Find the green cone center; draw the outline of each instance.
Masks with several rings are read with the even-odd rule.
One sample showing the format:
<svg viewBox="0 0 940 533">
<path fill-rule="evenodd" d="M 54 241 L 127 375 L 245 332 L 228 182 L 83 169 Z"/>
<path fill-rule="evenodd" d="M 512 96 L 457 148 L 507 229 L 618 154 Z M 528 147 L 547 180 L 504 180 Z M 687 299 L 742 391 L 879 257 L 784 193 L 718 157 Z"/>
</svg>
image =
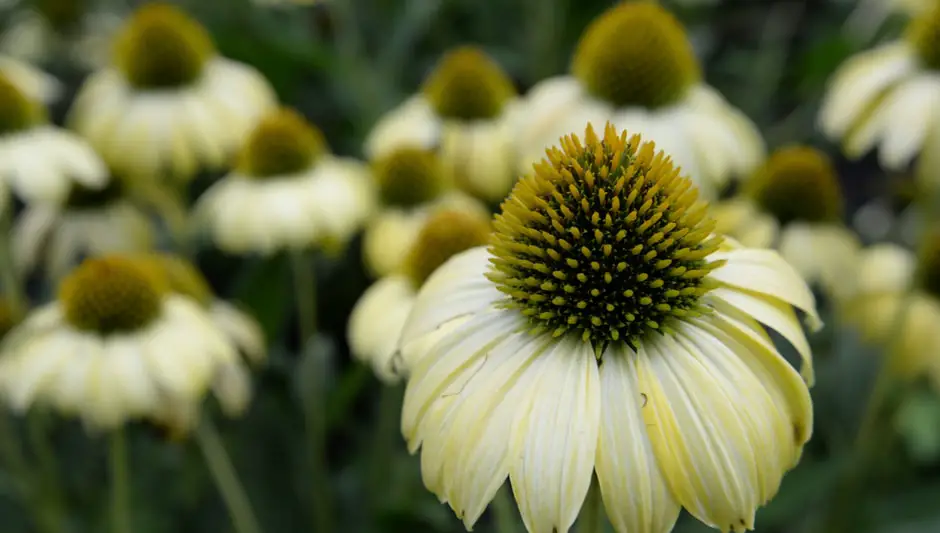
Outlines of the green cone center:
<svg viewBox="0 0 940 533">
<path fill-rule="evenodd" d="M 906 37 L 917 52 L 922 63 L 930 69 L 940 71 L 940 2 L 935 2 L 935 6 L 911 21 L 907 29 Z"/>
<path fill-rule="evenodd" d="M 441 117 L 463 120 L 490 119 L 498 116 L 507 102 L 517 94 L 511 81 L 502 69 L 482 51 L 473 47 L 461 47 L 446 54 L 426 80 L 422 89 L 425 96 Z"/>
<path fill-rule="evenodd" d="M 115 256 L 86 260 L 62 281 L 59 290 L 59 301 L 62 306 L 66 320 L 77 329 L 105 335 L 134 332 L 143 329 L 157 319 L 160 313 L 163 289 L 155 278 L 128 258 Z"/>
<path fill-rule="evenodd" d="M 763 210 L 771 214 L 784 224 L 794 221 L 815 222 L 834 221 L 840 218 L 842 210 L 842 192 L 835 170 L 827 155 L 813 148 L 802 146 L 794 146 L 777 150 L 754 175 L 747 185 L 747 190 Z"/>
<path fill-rule="evenodd" d="M 254 178 L 267 178 L 288 176 L 309 170 L 321 156 L 327 152 L 327 146 L 323 134 L 296 111 L 286 108 L 281 108 L 264 117 L 249 136 L 240 154 L 238 163 L 239 169 L 244 175 Z"/>
<path fill-rule="evenodd" d="M 414 283 L 416 287 L 420 287 L 434 271 L 455 255 L 474 247 L 481 246 L 488 243 L 491 228 L 489 218 L 480 213 L 471 212 L 467 210 L 443 209 L 431 215 L 422 228 L 414 244 L 405 259 L 404 266 L 405 273 Z"/>
<path fill-rule="evenodd" d="M 373 171 L 383 203 L 392 206 L 409 207 L 421 204 L 436 198 L 444 189 L 444 169 L 438 156 L 434 151 L 415 147 L 401 147 L 386 154 L 373 162 Z"/>
</svg>

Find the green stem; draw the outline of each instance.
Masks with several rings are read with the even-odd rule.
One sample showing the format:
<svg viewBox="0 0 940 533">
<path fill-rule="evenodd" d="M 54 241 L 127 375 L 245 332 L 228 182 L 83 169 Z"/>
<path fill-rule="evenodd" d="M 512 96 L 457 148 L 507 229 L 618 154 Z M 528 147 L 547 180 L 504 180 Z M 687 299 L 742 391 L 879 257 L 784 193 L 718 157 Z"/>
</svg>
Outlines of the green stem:
<svg viewBox="0 0 940 533">
<path fill-rule="evenodd" d="M 126 438 L 123 429 L 119 428 L 111 433 L 109 454 L 111 483 L 111 517 L 113 533 L 132 533 L 130 511 L 129 465 Z"/>
<path fill-rule="evenodd" d="M 204 418 L 197 426 L 195 436 L 210 472 L 227 508 L 236 533 L 261 533 L 261 528 L 252 508 L 250 501 L 239 479 L 229 456 L 216 429 L 209 418 Z"/>
<path fill-rule="evenodd" d="M 0 289 L 6 299 L 15 319 L 21 318 L 27 310 L 29 302 L 24 290 L 22 281 L 16 271 L 13 261 L 11 245 L 11 226 L 10 209 L 8 206 L 0 216 Z"/>
<path fill-rule="evenodd" d="M 64 498 L 61 492 L 61 485 L 58 479 L 58 464 L 56 452 L 50 444 L 48 428 L 49 412 L 42 410 L 32 409 L 28 415 L 27 422 L 27 430 L 30 447 L 38 461 L 38 468 L 39 480 L 34 483 L 32 498 L 35 509 L 37 525 L 46 531 L 61 532 L 64 510 Z"/>
<path fill-rule="evenodd" d="M 326 458 L 326 418 L 324 381 L 320 375 L 306 383 L 312 390 L 306 391 L 304 408 L 307 444 L 313 489 L 311 493 L 315 531 L 322 532 L 333 531 L 333 516 L 332 495 L 328 468 Z M 314 357 L 319 354 L 305 353 L 317 333 L 316 280 L 313 266 L 307 255 L 301 252 L 295 252 L 292 258 L 292 263 L 297 301 L 298 328 L 300 333 L 299 348 L 305 357 Z"/>
<path fill-rule="evenodd" d="M 372 500 L 371 507 L 374 514 L 378 513 L 381 502 L 389 484 L 392 459 L 392 453 L 400 441 L 399 426 L 400 414 L 403 392 L 401 386 L 383 386 L 380 392 L 377 421 L 374 431 L 369 477 L 371 484 L 369 495 Z"/>
<path fill-rule="evenodd" d="M 0 413 L 0 456 L 12 477 L 13 487 L 21 501 L 30 508 L 34 524 L 40 533 L 61 533 L 62 529 L 61 525 L 62 517 L 61 508 L 47 502 L 45 497 L 46 493 L 33 477 L 33 471 L 26 458 L 7 413 Z"/>
<path fill-rule="evenodd" d="M 592 483 L 587 496 L 583 504 L 577 525 L 577 533 L 602 533 L 604 530 L 603 506 L 599 486 L 595 478 Z"/>
<path fill-rule="evenodd" d="M 517 533 L 519 530 L 519 522 L 516 517 L 515 502 L 511 488 L 508 484 L 505 484 L 497 493 L 492 503 L 495 526 L 497 533 Z"/>
</svg>

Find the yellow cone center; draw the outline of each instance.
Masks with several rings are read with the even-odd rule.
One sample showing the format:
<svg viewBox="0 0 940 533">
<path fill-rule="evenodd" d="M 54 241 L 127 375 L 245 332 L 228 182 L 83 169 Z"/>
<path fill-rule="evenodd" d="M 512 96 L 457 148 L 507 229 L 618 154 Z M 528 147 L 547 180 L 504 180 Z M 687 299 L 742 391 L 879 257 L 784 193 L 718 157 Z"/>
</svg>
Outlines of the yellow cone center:
<svg viewBox="0 0 940 533">
<path fill-rule="evenodd" d="M 425 223 L 405 260 L 404 270 L 417 287 L 421 286 L 434 271 L 455 255 L 468 249 L 488 243 L 491 227 L 489 218 L 480 213 L 450 209 L 437 211 Z"/>
<path fill-rule="evenodd" d="M 685 95 L 687 89 L 701 78 L 700 68 L 684 29 L 678 20 L 664 8 L 655 3 L 638 1 L 621 3 L 605 12 L 585 30 L 576 49 L 572 65 L 572 72 L 592 95 L 617 107 L 632 107 L 657 108 L 675 103 Z"/>
<path fill-rule="evenodd" d="M 444 189 L 444 171 L 441 161 L 433 151 L 414 147 L 402 147 L 379 158 L 373 163 L 373 173 L 377 182 L 381 198 L 386 205 L 408 207 L 424 203 L 437 197 Z"/>
<path fill-rule="evenodd" d="M 135 256 L 133 258 L 141 268 L 148 270 L 166 289 L 173 293 L 190 298 L 202 305 L 207 306 L 212 302 L 214 295 L 209 283 L 195 265 L 180 256 L 167 253 L 154 252 Z"/>
<path fill-rule="evenodd" d="M 777 150 L 755 174 L 746 186 L 749 193 L 764 210 L 773 215 L 783 224 L 793 221 L 818 222 L 838 220 L 842 212 L 842 197 L 841 188 L 834 168 L 828 156 L 816 149 L 804 146 L 793 146 Z"/>
<path fill-rule="evenodd" d="M 45 111 L 40 103 L 32 100 L 7 78 L 0 73 L 0 135 L 8 134 L 26 130 L 44 121 Z"/>
<path fill-rule="evenodd" d="M 464 120 L 486 119 L 496 117 L 502 110 L 507 101 L 516 95 L 515 87 L 503 70 L 488 56 L 482 51 L 474 47 L 460 47 L 444 55 L 435 69 L 426 80 L 422 89 L 424 94 L 439 115 L 443 117 Z"/>
<path fill-rule="evenodd" d="M 124 74 L 130 84 L 140 89 L 170 89 L 189 85 L 201 76 L 205 63 L 214 53 L 214 47 L 210 36 L 202 26 L 175 6 L 162 3 L 148 3 L 137 10 L 116 37 L 113 51 L 115 64 Z"/>
<path fill-rule="evenodd" d="M 265 178 L 289 176 L 310 169 L 328 149 L 323 134 L 300 114 L 294 110 L 287 108 L 282 108 L 272 112 L 263 118 L 249 136 L 239 156 L 238 163 L 239 170 L 246 176 L 256 178 Z"/>
<path fill-rule="evenodd" d="M 716 223 L 707 216 L 707 204 L 698 200 L 698 191 L 662 152 L 656 153 L 652 144 L 616 131 L 609 123 L 601 139 L 589 126 L 583 143 L 577 136 L 565 137 L 535 169 L 535 173 L 520 179 L 496 216 L 491 252 L 494 257 L 490 278 L 507 297 L 505 306 L 517 309 L 530 320 L 535 332 L 549 331 L 558 336 L 571 332 L 594 344 L 596 352 L 609 342 L 626 341 L 636 346 L 647 334 L 670 331 L 670 319 L 697 314 L 698 300 L 709 288 L 703 278 L 721 262 L 705 260 L 720 244 L 720 238 L 711 236 Z"/>
<path fill-rule="evenodd" d="M 86 260 L 64 279 L 60 286 L 58 298 L 68 322 L 78 329 L 104 335 L 137 331 L 152 323 L 160 314 L 162 297 L 166 289 L 146 270 L 129 258 L 116 256 Z"/>
<path fill-rule="evenodd" d="M 917 52 L 923 64 L 927 67 L 934 70 L 940 70 L 940 2 L 935 2 L 935 6 L 911 21 L 907 30 L 907 37 Z"/>
<path fill-rule="evenodd" d="M 88 0 L 33 0 L 33 7 L 55 30 L 62 32 L 66 32 L 75 28 L 81 20 L 88 6 Z"/>
</svg>

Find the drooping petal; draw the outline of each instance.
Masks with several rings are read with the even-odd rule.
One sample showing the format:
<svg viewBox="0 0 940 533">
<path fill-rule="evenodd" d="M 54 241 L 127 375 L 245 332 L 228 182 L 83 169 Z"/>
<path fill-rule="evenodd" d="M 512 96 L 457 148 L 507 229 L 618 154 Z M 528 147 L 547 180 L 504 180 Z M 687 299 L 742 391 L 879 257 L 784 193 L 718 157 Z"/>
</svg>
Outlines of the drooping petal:
<svg viewBox="0 0 940 533">
<path fill-rule="evenodd" d="M 641 410 L 647 408 L 648 398 L 641 393 L 637 375 L 636 353 L 622 343 L 610 347 L 604 355 L 600 369 L 601 403 L 600 435 L 596 456 L 596 472 L 608 518 L 618 533 L 666 533 L 671 531 L 678 517 L 680 507 L 670 492 L 654 455 Z"/>
<path fill-rule="evenodd" d="M 576 519 L 591 483 L 598 440 L 600 416 L 600 386 L 597 365 L 591 345 L 569 335 L 557 342 L 542 357 L 540 377 L 531 394 L 531 404 L 513 431 L 510 454 L 515 458 L 510 470 L 510 477 L 517 504 L 529 533 L 566 533 Z"/>
</svg>

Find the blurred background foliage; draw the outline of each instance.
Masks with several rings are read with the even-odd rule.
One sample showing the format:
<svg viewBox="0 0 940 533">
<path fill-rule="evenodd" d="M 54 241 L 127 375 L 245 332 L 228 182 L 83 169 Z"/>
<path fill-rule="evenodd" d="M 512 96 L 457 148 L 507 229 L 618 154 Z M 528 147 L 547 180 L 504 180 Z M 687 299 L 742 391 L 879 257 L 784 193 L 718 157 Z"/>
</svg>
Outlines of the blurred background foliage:
<svg viewBox="0 0 940 533">
<path fill-rule="evenodd" d="M 256 375 L 257 394 L 247 415 L 238 421 L 219 420 L 226 444 L 266 533 L 313 531 L 310 500 L 320 490 L 308 474 L 304 424 L 326 423 L 336 532 L 459 532 L 461 523 L 423 487 L 417 458 L 409 456 L 397 431 L 380 412 L 396 412 L 402 389 L 381 386 L 367 367 L 352 361 L 344 338 L 348 312 L 370 281 L 363 269 L 358 240 L 341 257 L 316 257 L 316 295 L 298 293 L 291 279 L 289 258 L 231 258 L 203 244 L 196 253 L 197 263 L 219 295 L 239 302 L 259 320 L 270 342 L 270 364 Z M 271 81 L 283 103 L 298 109 L 323 131 L 334 152 L 361 158 L 361 143 L 376 119 L 411 94 L 444 51 L 461 44 L 478 44 L 506 69 L 521 93 L 543 78 L 566 72 L 573 47 L 587 23 L 612 4 L 607 0 L 327 0 L 308 6 L 259 7 L 249 0 L 189 0 L 176 2 L 206 25 L 223 55 L 255 66 Z M 927 386 L 900 394 L 888 406 L 900 416 L 872 413 L 874 424 L 860 445 L 857 439 L 881 354 L 860 342 L 857 332 L 828 317 L 829 326 L 813 338 L 818 368 L 815 433 L 799 466 L 785 477 L 780 494 L 757 515 L 758 531 L 773 533 L 812 531 L 868 531 L 884 533 L 940 532 L 940 401 Z M 759 125 L 771 149 L 797 141 L 830 148 L 844 181 L 850 212 L 873 198 L 891 198 L 907 177 L 884 174 L 873 159 L 847 162 L 815 132 L 814 122 L 827 79 L 844 59 L 887 35 L 896 35 L 901 22 L 890 20 L 869 36 L 846 32 L 845 22 L 856 5 L 850 0 L 728 0 L 714 4 L 676 1 L 669 4 L 687 26 L 708 81 Z M 169 440 L 159 429 L 140 425 L 131 432 L 132 506 L 136 533 L 230 531 L 229 519 L 196 448 L 189 442 Z M 47 511 L 66 516 L 67 531 L 100 531 L 107 527 L 107 475 L 103 440 L 87 436 L 78 423 L 45 417 L 14 421 L 33 465 Z M 0 532 L 15 533 L 33 530 L 16 494 L 17 479 L 5 470 L 0 471 Z M 320 332 L 301 344 L 293 326 L 296 298 L 316 299 Z M 59 121 L 85 73 L 68 62 L 54 58 L 45 68 L 66 82 L 69 92 L 53 115 Z M 311 380 L 320 380 L 328 390 L 325 420 L 307 420 L 304 407 Z M 704 531 L 705 527 L 683 515 L 676 531 Z M 218 176 L 202 176 L 188 192 L 193 198 Z M 135 3 L 106 2 L 117 13 L 127 13 Z M 476 531 L 493 531 L 493 517 L 484 516 Z M 9 20 L 9 5 L 0 20 Z"/>
</svg>

